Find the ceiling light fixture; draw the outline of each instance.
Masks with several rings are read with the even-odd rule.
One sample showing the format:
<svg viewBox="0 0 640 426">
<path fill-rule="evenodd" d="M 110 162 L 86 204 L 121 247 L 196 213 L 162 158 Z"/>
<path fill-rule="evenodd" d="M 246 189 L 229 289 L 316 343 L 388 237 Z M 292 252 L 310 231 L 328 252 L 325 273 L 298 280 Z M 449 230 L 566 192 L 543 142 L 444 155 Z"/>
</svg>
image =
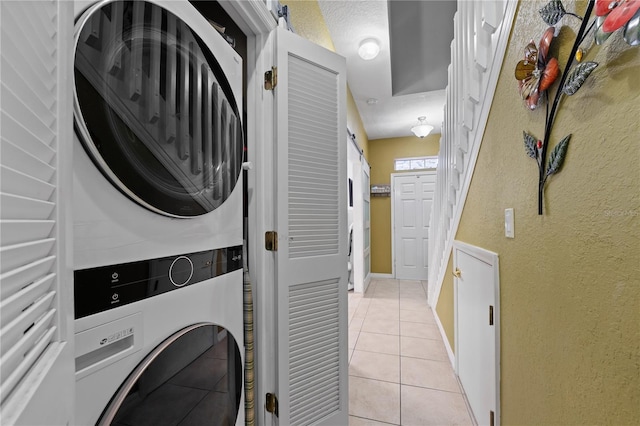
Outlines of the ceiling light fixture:
<svg viewBox="0 0 640 426">
<path fill-rule="evenodd" d="M 422 138 L 426 137 L 434 128 L 434 127 L 430 125 L 425 123 L 426 117 L 424 116 L 420 116 L 422 117 L 418 117 L 420 124 L 417 125 L 411 128 L 411 130 L 417 137 Z"/>
<path fill-rule="evenodd" d="M 378 40 L 371 38 L 369 38 L 362 41 L 359 46 L 358 53 L 361 58 L 365 60 L 371 60 L 375 58 L 378 54 L 380 50 L 380 46 Z"/>
</svg>

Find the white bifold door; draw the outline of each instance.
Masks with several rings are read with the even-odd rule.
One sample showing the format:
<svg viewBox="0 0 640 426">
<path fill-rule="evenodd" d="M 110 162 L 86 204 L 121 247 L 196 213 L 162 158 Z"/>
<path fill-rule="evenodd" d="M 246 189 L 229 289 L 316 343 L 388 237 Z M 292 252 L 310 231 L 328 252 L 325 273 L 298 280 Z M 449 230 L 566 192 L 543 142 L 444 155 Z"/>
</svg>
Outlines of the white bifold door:
<svg viewBox="0 0 640 426">
<path fill-rule="evenodd" d="M 279 411 L 277 422 L 281 425 L 348 424 L 347 305 L 347 272 L 348 250 L 347 227 L 347 185 L 346 65 L 344 58 L 278 27 L 277 38 L 278 83 L 275 92 L 277 122 L 275 172 L 277 176 L 275 192 L 278 247 L 276 253 L 277 353 L 277 392 Z"/>
</svg>

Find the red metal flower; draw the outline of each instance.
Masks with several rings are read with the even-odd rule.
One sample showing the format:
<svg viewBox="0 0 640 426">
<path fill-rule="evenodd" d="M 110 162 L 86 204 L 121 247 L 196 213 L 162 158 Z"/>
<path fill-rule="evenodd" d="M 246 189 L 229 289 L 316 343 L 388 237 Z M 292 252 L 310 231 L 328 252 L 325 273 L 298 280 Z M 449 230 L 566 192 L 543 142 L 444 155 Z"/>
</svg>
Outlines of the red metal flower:
<svg viewBox="0 0 640 426">
<path fill-rule="evenodd" d="M 558 76 L 560 72 L 558 62 L 556 58 L 548 58 L 548 52 L 550 44 L 554 37 L 555 27 L 549 27 L 545 32 L 537 48 L 533 40 L 526 46 L 524 53 L 524 59 L 518 62 L 515 71 L 515 77 L 519 82 L 519 92 L 527 107 L 533 110 L 538 106 L 540 96 L 548 89 Z"/>
<path fill-rule="evenodd" d="M 640 27 L 638 23 L 640 20 L 640 0 L 596 0 L 595 10 L 597 17 L 597 27 L 595 39 L 597 44 L 601 44 L 608 38 L 610 34 L 624 26 L 624 37 L 628 44 L 633 45 L 640 44 Z"/>
</svg>

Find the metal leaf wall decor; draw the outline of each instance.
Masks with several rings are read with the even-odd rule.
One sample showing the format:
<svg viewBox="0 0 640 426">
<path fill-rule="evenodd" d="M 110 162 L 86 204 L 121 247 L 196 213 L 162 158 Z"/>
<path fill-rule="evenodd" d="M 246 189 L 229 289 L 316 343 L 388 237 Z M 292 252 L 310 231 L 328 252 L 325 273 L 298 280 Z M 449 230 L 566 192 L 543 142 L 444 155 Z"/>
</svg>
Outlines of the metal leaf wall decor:
<svg viewBox="0 0 640 426">
<path fill-rule="evenodd" d="M 515 76 L 519 83 L 519 93 L 528 109 L 533 110 L 544 104 L 546 108 L 544 136 L 541 140 L 523 130 L 524 145 L 527 156 L 536 160 L 539 171 L 538 200 L 538 214 L 543 215 L 543 199 L 544 189 L 548 179 L 561 171 L 568 150 L 571 133 L 553 147 L 549 155 L 550 137 L 558 109 L 563 96 L 572 96 L 580 89 L 591 74 L 598 66 L 598 62 L 588 61 L 581 63 L 584 51 L 581 45 L 589 33 L 593 32 L 593 40 L 597 46 L 603 44 L 613 32 L 622 29 L 624 40 L 631 46 L 640 46 L 640 0 L 588 0 L 584 18 L 567 11 L 561 0 L 552 0 L 538 10 L 542 20 L 549 25 L 538 45 L 533 40 L 524 48 L 524 58 L 516 65 Z M 560 73 L 558 59 L 550 57 L 549 47 L 557 31 L 554 26 L 566 16 L 570 16 L 582 21 L 556 90 L 549 108 L 551 97 L 547 92 Z M 574 60 L 579 63 L 572 67 Z M 592 18 L 594 10 L 596 16 Z"/>
<path fill-rule="evenodd" d="M 551 26 L 555 25 L 566 13 L 564 6 L 560 0 L 553 0 L 539 10 L 539 12 L 544 22 Z"/>
<path fill-rule="evenodd" d="M 562 90 L 565 94 L 570 96 L 576 93 L 590 74 L 598 65 L 598 63 L 592 61 L 588 61 L 577 65 L 569 74 Z"/>
</svg>

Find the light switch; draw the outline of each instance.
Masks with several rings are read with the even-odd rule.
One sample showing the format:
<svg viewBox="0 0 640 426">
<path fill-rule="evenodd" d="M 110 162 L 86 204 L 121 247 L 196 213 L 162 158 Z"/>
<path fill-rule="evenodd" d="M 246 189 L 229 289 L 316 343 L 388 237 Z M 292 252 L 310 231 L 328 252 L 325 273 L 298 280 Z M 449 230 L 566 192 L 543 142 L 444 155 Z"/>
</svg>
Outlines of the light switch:
<svg viewBox="0 0 640 426">
<path fill-rule="evenodd" d="M 514 209 L 512 208 L 508 208 L 506 209 L 505 210 L 505 236 L 508 238 L 514 238 Z"/>
</svg>

